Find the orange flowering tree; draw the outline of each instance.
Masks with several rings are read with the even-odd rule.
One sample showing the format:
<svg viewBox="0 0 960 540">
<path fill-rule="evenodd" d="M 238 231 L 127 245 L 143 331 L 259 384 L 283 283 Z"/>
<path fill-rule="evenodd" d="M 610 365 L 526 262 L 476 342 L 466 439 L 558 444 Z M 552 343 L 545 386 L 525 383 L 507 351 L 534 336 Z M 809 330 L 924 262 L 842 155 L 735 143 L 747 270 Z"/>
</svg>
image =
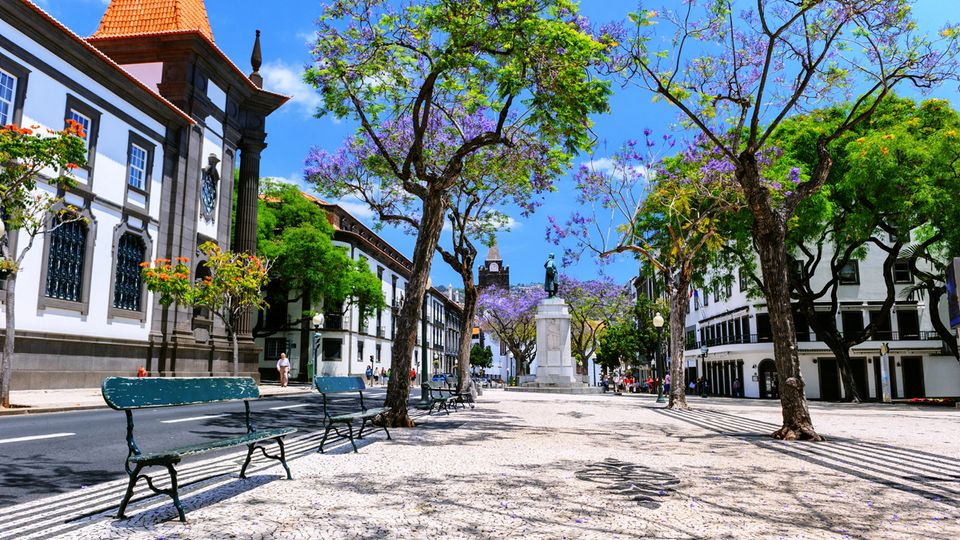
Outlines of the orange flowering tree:
<svg viewBox="0 0 960 540">
<path fill-rule="evenodd" d="M 44 190 L 37 189 L 39 179 L 53 187 L 70 187 L 73 182 L 68 171 L 86 163 L 87 152 L 83 139 L 86 135 L 77 123 L 70 120 L 66 129 L 60 131 L 42 130 L 37 126 L 22 128 L 12 125 L 0 126 L 0 209 L 3 217 L 0 221 L 0 279 L 6 279 L 5 294 L 5 339 L 0 367 L 0 406 L 7 407 L 11 404 L 9 396 L 15 345 L 15 303 L 16 279 L 25 257 L 37 236 L 51 232 L 63 224 L 82 219 L 73 207 L 60 207 L 62 201 Z M 13 231 L 19 231 L 19 240 L 16 250 L 12 249 L 9 234 Z"/>
<path fill-rule="evenodd" d="M 146 288 L 158 295 L 159 302 L 165 306 L 175 303 L 208 309 L 223 321 L 232 343 L 234 376 L 239 374 L 239 356 L 236 329 L 241 318 L 251 310 L 266 307 L 263 290 L 268 281 L 269 261 L 251 254 L 223 251 L 216 243 L 206 242 L 198 248 L 207 258 L 204 264 L 211 274 L 199 280 L 192 280 L 187 258 L 161 259 L 141 264 Z"/>
</svg>

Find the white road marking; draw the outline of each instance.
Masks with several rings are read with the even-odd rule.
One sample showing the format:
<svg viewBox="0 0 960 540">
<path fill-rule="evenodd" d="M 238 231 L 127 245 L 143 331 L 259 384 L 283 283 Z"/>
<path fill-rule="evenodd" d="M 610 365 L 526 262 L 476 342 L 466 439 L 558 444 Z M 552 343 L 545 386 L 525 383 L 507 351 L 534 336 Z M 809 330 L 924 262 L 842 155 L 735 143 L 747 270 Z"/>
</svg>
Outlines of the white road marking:
<svg viewBox="0 0 960 540">
<path fill-rule="evenodd" d="M 56 438 L 74 436 L 76 433 L 54 433 L 52 434 L 41 435 L 4 439 L 0 439 L 0 444 L 18 442 Z"/>
<path fill-rule="evenodd" d="M 269 408 L 268 410 L 279 410 L 297 408 L 304 407 L 312 405 L 310 404 L 304 403 L 306 404 L 299 404 L 289 405 L 274 407 Z"/>
<path fill-rule="evenodd" d="M 220 414 L 216 415 L 209 415 L 193 417 L 162 421 L 160 422 L 169 424 L 176 423 L 192 421 L 203 420 L 217 418 L 227 416 L 226 414 Z"/>
</svg>

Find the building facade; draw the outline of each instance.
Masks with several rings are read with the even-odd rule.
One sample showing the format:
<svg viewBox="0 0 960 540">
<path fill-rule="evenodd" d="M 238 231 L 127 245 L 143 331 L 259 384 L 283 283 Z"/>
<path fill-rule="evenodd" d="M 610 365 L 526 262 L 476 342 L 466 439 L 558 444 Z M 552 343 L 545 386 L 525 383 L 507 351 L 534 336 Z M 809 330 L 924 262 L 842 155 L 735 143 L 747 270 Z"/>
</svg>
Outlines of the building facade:
<svg viewBox="0 0 960 540">
<path fill-rule="evenodd" d="M 316 306 L 324 313 L 324 328 L 316 329 L 306 327 L 299 331 L 280 332 L 257 340 L 262 349 L 259 365 L 262 378 L 277 379 L 276 362 L 281 352 L 285 352 L 291 360 L 291 377 L 305 379 L 304 368 L 313 365 L 318 375 L 363 375 L 367 367 L 371 366 L 378 371 L 390 368 L 393 342 L 399 313 L 405 299 L 405 291 L 413 263 L 374 232 L 340 206 L 305 195 L 325 210 L 328 219 L 334 227 L 334 244 L 346 248 L 351 258 L 365 261 L 373 273 L 379 278 L 387 307 L 376 311 L 368 317 L 362 317 L 362 306 L 354 304 Z M 430 286 L 425 299 L 412 364 L 421 380 L 425 366 L 427 375 L 450 372 L 459 354 L 459 324 L 463 307 L 445 293 Z M 286 315 L 291 320 L 298 320 L 304 310 L 292 307 Z M 455 323 L 458 327 L 452 333 L 450 325 Z"/>
<path fill-rule="evenodd" d="M 197 246 L 207 240 L 227 249 L 255 251 L 256 213 L 260 153 L 265 146 L 265 118 L 288 98 L 261 90 L 257 66 L 248 78 L 216 47 L 202 0 L 112 0 L 94 36 L 81 38 L 30 1 L 12 0 L 0 4 L 0 124 L 58 130 L 70 119 L 85 127 L 88 164 L 75 172 L 76 187 L 60 190 L 41 178 L 40 188 L 76 207 L 83 220 L 62 226 L 35 242 L 16 281 L 17 335 L 12 388 L 97 387 L 105 375 L 134 375 L 141 366 L 155 376 L 223 375 L 232 371 L 229 343 L 223 327 L 202 310 L 160 306 L 140 281 L 139 264 L 157 258 L 187 258 L 199 278 L 206 270 L 197 256 Z M 255 373 L 256 352 L 247 323 L 241 362 L 242 374 Z M 237 224 L 231 236 L 231 216 L 234 170 L 240 164 Z M 15 253 L 20 239 L 10 234 L 8 250 Z"/>
<path fill-rule="evenodd" d="M 874 338 L 850 348 L 852 375 L 861 397 L 870 400 L 881 400 L 881 345 L 889 346 L 887 366 L 893 399 L 960 396 L 960 364 L 947 350 L 931 322 L 931 310 L 939 310 L 942 320 L 946 320 L 947 305 L 928 306 L 924 298 L 908 291 L 913 279 L 906 268 L 895 267 L 896 301 L 890 313 L 880 313 L 886 290 L 881 268 L 886 254 L 873 247 L 863 260 L 853 262 L 841 270 L 838 290 L 839 312 L 834 315 L 827 302 L 815 306 L 818 316 L 835 318 L 838 330 L 860 332 L 871 320 L 878 325 Z M 711 394 L 734 395 L 734 380 L 740 380 L 741 395 L 754 398 L 778 398 L 779 383 L 773 357 L 773 344 L 769 318 L 763 299 L 748 297 L 749 284 L 743 272 L 726 285 L 701 288 L 692 293 L 686 324 L 686 350 L 683 354 L 688 380 L 704 375 L 710 382 Z M 810 322 L 795 308 L 795 319 L 801 371 L 804 378 L 806 395 L 810 399 L 833 401 L 845 399 L 836 358 L 824 342 L 819 340 Z M 812 279 L 815 288 L 824 286 L 827 276 L 815 274 Z"/>
</svg>

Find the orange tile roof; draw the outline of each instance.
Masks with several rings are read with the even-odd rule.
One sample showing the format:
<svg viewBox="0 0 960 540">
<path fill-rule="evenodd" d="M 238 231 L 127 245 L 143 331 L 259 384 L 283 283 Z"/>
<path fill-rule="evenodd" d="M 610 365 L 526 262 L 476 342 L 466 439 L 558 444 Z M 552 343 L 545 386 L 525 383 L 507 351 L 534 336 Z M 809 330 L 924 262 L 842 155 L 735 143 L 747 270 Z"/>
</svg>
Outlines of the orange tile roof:
<svg viewBox="0 0 960 540">
<path fill-rule="evenodd" d="M 214 40 L 206 9 L 203 0 L 112 0 L 105 13 L 93 38 L 112 37 L 147 33 L 184 30 L 196 30 L 213 42 Z"/>
<path fill-rule="evenodd" d="M 97 58 L 115 69 L 123 75 L 133 84 L 150 95 L 155 99 L 162 103 L 184 120 L 191 125 L 196 123 L 192 118 L 172 103 L 148 86 L 132 75 L 94 46 L 68 28 L 62 23 L 30 0 L 20 0 L 27 6 L 40 16 L 90 52 Z"/>
</svg>

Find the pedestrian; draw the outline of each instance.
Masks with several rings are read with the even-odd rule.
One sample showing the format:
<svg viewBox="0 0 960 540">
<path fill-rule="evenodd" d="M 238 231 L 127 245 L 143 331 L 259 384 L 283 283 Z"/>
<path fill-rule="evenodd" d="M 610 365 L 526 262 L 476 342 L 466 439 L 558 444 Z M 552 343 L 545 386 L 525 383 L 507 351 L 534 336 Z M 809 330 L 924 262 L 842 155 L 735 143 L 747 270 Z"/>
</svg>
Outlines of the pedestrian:
<svg viewBox="0 0 960 540">
<path fill-rule="evenodd" d="M 688 386 L 688 393 L 692 395 L 695 394 L 696 390 L 696 382 L 692 380 L 691 380 Z"/>
<path fill-rule="evenodd" d="M 708 395 L 710 391 L 710 384 L 709 380 L 705 377 L 704 376 L 703 381 L 701 393 L 701 397 L 706 398 Z"/>
<path fill-rule="evenodd" d="M 665 376 L 664 381 L 664 393 L 666 394 L 670 394 L 671 377 L 669 373 Z"/>
<path fill-rule="evenodd" d="M 392 370 L 392 368 L 388 369 L 387 370 L 386 376 L 388 382 L 389 381 L 391 376 Z"/>
<path fill-rule="evenodd" d="M 734 397 L 740 397 L 740 382 L 739 378 L 735 378 L 732 384 L 733 388 L 733 393 Z"/>
<path fill-rule="evenodd" d="M 367 385 L 373 385 L 374 373 L 372 365 L 368 365 L 368 366 L 365 371 L 365 373 L 366 381 Z"/>
<path fill-rule="evenodd" d="M 410 373 L 410 377 L 411 383 L 415 382 L 416 378 L 416 370 L 413 368 L 411 368 Z"/>
<path fill-rule="evenodd" d="M 386 369 L 382 367 L 380 371 L 380 382 L 382 385 L 386 385 L 388 381 L 387 380 L 387 373 Z"/>
<path fill-rule="evenodd" d="M 288 383 L 288 373 L 290 369 L 290 363 L 285 353 L 281 353 L 279 358 L 277 362 L 277 369 L 279 373 L 281 387 L 287 387 Z"/>
</svg>

